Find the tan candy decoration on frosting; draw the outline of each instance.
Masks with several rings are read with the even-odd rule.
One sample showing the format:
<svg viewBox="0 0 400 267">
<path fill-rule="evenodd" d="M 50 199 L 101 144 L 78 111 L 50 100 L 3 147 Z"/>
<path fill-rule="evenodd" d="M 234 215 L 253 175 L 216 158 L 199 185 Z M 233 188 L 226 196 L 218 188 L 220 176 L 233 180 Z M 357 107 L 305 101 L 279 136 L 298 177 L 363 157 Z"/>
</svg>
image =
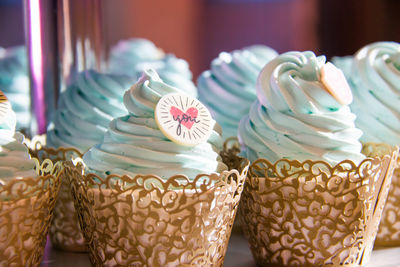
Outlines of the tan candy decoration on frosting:
<svg viewBox="0 0 400 267">
<path fill-rule="evenodd" d="M 159 100 L 155 109 L 155 119 L 158 126 L 164 135 L 173 142 L 186 146 L 194 146 L 207 141 L 212 132 L 215 122 L 212 118 L 210 113 L 206 107 L 197 99 L 185 94 L 174 93 L 166 95 Z"/>
<path fill-rule="evenodd" d="M 1 90 L 0 93 L 0 124 L 4 123 L 10 111 L 12 110 L 11 105 L 9 101 L 5 95 Z"/>
<path fill-rule="evenodd" d="M 321 81 L 327 90 L 340 104 L 344 105 L 348 105 L 352 102 L 353 98 L 350 88 L 342 71 L 329 62 L 321 67 Z"/>
<path fill-rule="evenodd" d="M 8 100 L 4 93 L 1 91 L 0 92 L 0 103 L 7 102 L 8 102 Z"/>
</svg>

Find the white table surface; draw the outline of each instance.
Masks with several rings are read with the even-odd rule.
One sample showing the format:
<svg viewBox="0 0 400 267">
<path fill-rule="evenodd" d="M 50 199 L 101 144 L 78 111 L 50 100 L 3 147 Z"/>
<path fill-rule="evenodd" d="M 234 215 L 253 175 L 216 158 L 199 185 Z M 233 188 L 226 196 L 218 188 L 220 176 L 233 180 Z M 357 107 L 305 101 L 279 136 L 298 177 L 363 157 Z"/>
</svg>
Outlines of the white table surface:
<svg viewBox="0 0 400 267">
<path fill-rule="evenodd" d="M 241 234 L 232 234 L 227 253 L 225 258 L 224 267 L 255 267 L 256 265 L 253 259 L 246 240 Z M 70 253 L 57 250 L 51 248 L 50 241 L 47 244 L 45 255 L 42 263 L 42 267 L 84 267 L 91 266 L 87 254 L 83 253 Z M 379 248 L 374 250 L 370 262 L 367 266 L 370 267 L 400 267 L 400 247 L 394 248 Z"/>
</svg>

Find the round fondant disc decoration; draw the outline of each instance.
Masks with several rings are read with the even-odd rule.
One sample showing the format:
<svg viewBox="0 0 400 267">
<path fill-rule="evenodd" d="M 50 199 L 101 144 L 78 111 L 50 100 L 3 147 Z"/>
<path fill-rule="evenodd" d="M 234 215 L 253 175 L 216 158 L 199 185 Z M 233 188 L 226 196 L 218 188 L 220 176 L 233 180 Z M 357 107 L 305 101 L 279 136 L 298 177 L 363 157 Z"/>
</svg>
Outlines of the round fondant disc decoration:
<svg viewBox="0 0 400 267">
<path fill-rule="evenodd" d="M 194 146 L 198 144 L 206 142 L 211 134 L 214 126 L 215 121 L 212 118 L 207 108 L 197 99 L 185 94 L 173 93 L 174 94 L 169 94 L 162 97 L 157 104 L 155 110 L 155 119 L 158 126 L 165 136 L 172 141 L 179 144 L 187 146 Z"/>
<path fill-rule="evenodd" d="M 340 104 L 345 105 L 349 105 L 353 99 L 352 95 L 351 90 L 342 71 L 329 62 L 322 66 L 321 71 L 321 81 L 324 85 L 326 89 Z"/>
</svg>

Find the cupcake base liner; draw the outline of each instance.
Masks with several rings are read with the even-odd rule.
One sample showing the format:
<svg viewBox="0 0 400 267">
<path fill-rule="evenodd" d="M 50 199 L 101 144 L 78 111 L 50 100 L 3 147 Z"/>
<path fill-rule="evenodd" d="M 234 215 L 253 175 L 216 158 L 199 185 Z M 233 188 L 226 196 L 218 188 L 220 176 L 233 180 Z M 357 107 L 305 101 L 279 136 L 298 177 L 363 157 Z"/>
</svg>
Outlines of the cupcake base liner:
<svg viewBox="0 0 400 267">
<path fill-rule="evenodd" d="M 10 181 L 4 181 L 0 188 L 0 266 L 39 266 L 43 255 L 46 242 L 46 238 L 54 207 L 56 198 L 61 184 L 61 164 L 53 164 L 50 160 L 45 160 L 40 165 L 38 160 L 36 166 L 36 172 L 41 176 L 34 178 L 15 178 Z"/>
<path fill-rule="evenodd" d="M 55 205 L 53 219 L 50 226 L 50 239 L 52 244 L 55 248 L 67 251 L 74 252 L 87 252 L 87 249 L 83 235 L 79 225 L 78 216 L 74 206 L 74 204 L 70 189 L 69 180 L 67 177 L 63 177 L 61 185 L 59 194 Z"/>
<path fill-rule="evenodd" d="M 334 166 L 322 161 L 306 161 L 302 162 L 283 159 L 273 164 L 264 159 L 257 160 L 250 166 L 248 179 L 242 197 L 242 214 L 244 221 L 244 233 L 249 242 L 251 251 L 258 265 L 263 266 L 361 266 L 366 264 L 370 258 L 382 211 L 386 200 L 398 151 L 394 152 L 381 158 L 367 158 L 357 166 L 352 161 L 344 161 Z"/>
<path fill-rule="evenodd" d="M 72 252 L 86 252 L 87 248 L 80 228 L 77 215 L 70 190 L 69 181 L 68 177 L 61 180 L 62 181 L 60 190 L 54 211 L 53 219 L 51 223 L 49 232 L 52 245 L 56 248 L 59 249 Z M 48 158 L 56 162 L 61 162 L 83 156 L 77 149 L 71 148 L 48 148 L 43 145 L 46 143 L 45 136 L 35 136 L 32 141 L 28 141 L 28 146 L 30 149 L 30 154 L 40 160 Z"/>
<path fill-rule="evenodd" d="M 387 200 L 384 208 L 375 243 L 376 246 L 400 246 L 400 156 L 397 160 L 391 183 Z M 390 146 L 384 147 L 371 143 L 364 144 L 363 150 L 366 155 L 374 156 L 383 152 L 390 150 L 391 148 Z M 379 150 L 386 149 L 383 151 Z"/>
<path fill-rule="evenodd" d="M 66 171 L 71 179 L 71 187 L 80 221 L 90 252 L 90 260 L 94 266 L 222 266 L 238 204 L 248 169 L 248 163 L 243 161 L 240 171 L 234 170 L 224 172 L 220 175 L 215 174 L 198 176 L 193 181 L 182 175 L 177 175 L 165 180 L 155 175 L 137 176 L 133 178 L 126 176 L 110 175 L 106 178 L 102 178 L 93 174 L 82 175 L 82 165 L 76 167 L 71 164 L 66 163 Z"/>
</svg>

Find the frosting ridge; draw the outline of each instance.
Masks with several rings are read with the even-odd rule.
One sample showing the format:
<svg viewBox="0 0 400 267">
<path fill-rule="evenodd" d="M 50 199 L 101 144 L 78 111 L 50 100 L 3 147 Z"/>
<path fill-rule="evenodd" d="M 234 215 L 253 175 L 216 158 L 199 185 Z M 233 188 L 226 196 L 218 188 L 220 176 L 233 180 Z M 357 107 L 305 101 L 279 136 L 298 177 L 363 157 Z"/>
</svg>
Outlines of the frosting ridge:
<svg viewBox="0 0 400 267">
<path fill-rule="evenodd" d="M 237 130 L 240 119 L 249 112 L 250 105 L 256 100 L 256 81 L 259 73 L 266 63 L 278 55 L 276 51 L 266 46 L 260 45 L 254 45 L 230 52 L 231 53 L 223 52 L 211 62 L 211 68 L 200 75 L 197 82 L 199 89 L 199 99 L 206 105 L 217 122 L 222 126 L 224 133 L 224 138 L 237 135 Z"/>
<path fill-rule="evenodd" d="M 101 141 L 107 129 L 108 125 L 113 118 L 127 114 L 126 110 L 122 104 L 123 100 L 123 95 L 132 83 L 132 79 L 126 76 L 110 74 L 103 74 L 93 70 L 89 70 L 78 74 L 76 78 L 60 96 L 58 107 L 48 131 L 47 136 L 47 142 L 50 147 L 74 147 L 83 152 L 88 149 L 96 143 Z"/>
<path fill-rule="evenodd" d="M 367 142 L 387 143 L 391 145 L 396 145 L 400 144 L 400 105 L 400 44 L 393 42 L 377 42 L 366 46 L 359 50 L 355 55 L 352 64 L 351 71 L 348 77 L 349 83 L 353 92 L 354 100 L 350 107 L 357 116 L 356 124 L 364 133 L 360 141 Z"/>
</svg>

